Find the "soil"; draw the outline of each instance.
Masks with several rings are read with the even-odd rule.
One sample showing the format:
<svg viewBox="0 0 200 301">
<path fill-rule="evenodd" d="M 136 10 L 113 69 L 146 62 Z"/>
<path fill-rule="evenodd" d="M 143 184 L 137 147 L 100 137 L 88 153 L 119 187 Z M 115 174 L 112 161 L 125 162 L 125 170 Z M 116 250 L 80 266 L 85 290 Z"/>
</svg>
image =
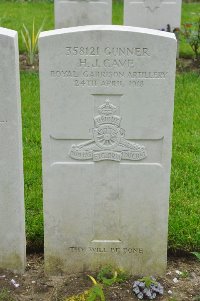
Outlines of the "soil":
<svg viewBox="0 0 200 301">
<path fill-rule="evenodd" d="M 28 301 L 32 300 L 37 301 L 43 300 L 48 301 L 64 301 L 66 298 L 83 292 L 91 287 L 91 281 L 86 274 L 89 274 L 95 277 L 97 276 L 93 273 L 82 273 L 72 275 L 60 276 L 46 276 L 44 272 L 44 264 L 43 255 L 28 255 L 27 266 L 25 273 L 21 275 L 2 270 L 0 270 L 0 300 L 5 301 Z M 182 258 L 168 257 L 168 266 L 166 274 L 164 276 L 156 279 L 164 286 L 164 295 L 156 298 L 156 300 L 165 301 L 173 300 L 174 301 L 200 300 L 200 262 L 192 258 Z M 119 284 L 115 284 L 109 287 L 104 287 L 106 301 L 124 301 L 139 300 L 133 295 L 132 288 L 133 281 L 137 279 L 133 277 L 123 283 Z M 9 296 L 1 300 L 1 295 L 2 291 L 7 291 Z M 15 287 L 12 283 L 14 279 L 19 286 L 20 287 Z M 180 271 L 183 275 L 178 275 Z M 174 282 L 176 277 L 178 282 Z"/>
<path fill-rule="evenodd" d="M 29 64 L 28 59 L 26 54 L 20 54 L 19 58 L 20 64 L 20 70 L 23 71 L 28 71 L 32 72 L 34 71 L 38 72 L 39 68 L 39 62 L 38 55 L 35 56 L 35 60 L 33 65 Z"/>
<path fill-rule="evenodd" d="M 200 62 L 197 62 L 196 60 L 188 58 L 180 58 L 178 59 L 177 60 L 177 71 L 178 73 L 194 71 L 195 72 L 200 72 Z M 35 60 L 33 65 L 30 65 L 28 62 L 27 55 L 25 54 L 20 54 L 20 70 L 23 71 L 38 72 L 39 68 L 39 62 L 38 55 L 36 55 Z"/>
<path fill-rule="evenodd" d="M 196 72 L 200 72 L 200 61 L 198 61 L 193 59 L 185 58 L 180 58 L 178 59 L 177 60 L 177 71 L 178 73 L 187 72 L 192 72 L 190 71 Z"/>
</svg>

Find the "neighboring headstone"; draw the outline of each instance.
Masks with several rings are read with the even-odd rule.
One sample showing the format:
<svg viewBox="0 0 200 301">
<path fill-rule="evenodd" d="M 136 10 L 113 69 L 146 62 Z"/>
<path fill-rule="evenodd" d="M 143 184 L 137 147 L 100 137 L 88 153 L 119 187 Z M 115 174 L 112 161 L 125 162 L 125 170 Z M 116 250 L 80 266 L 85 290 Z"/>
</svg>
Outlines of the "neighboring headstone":
<svg viewBox="0 0 200 301">
<path fill-rule="evenodd" d="M 0 28 L 0 108 L 0 139 L 1 143 L 0 150 L 0 268 L 10 269 L 19 272 L 23 272 L 25 267 L 25 227 L 24 204 L 24 192 L 23 169 L 22 140 L 21 111 L 19 72 L 19 63 L 18 40 L 16 31 Z"/>
<path fill-rule="evenodd" d="M 112 0 L 54 0 L 55 18 L 55 28 L 61 28 L 77 26 L 86 25 L 95 25 L 108 24 L 108 25 L 112 24 Z"/>
<path fill-rule="evenodd" d="M 117 26 L 86 26 L 75 28 L 43 32 L 39 40 L 40 60 L 43 163 L 44 212 L 45 224 L 45 261 L 46 271 L 50 273 L 74 272 L 95 269 L 102 265 L 110 264 L 124 269 L 133 274 L 160 274 L 165 271 L 167 250 L 168 211 L 172 137 L 173 111 L 176 54 L 176 40 L 174 34 L 145 29 Z"/>
<path fill-rule="evenodd" d="M 142 27 L 161 30 L 169 31 L 173 32 L 173 29 L 180 28 L 181 20 L 181 12 L 182 0 L 124 0 L 124 23 L 125 25 Z"/>
</svg>

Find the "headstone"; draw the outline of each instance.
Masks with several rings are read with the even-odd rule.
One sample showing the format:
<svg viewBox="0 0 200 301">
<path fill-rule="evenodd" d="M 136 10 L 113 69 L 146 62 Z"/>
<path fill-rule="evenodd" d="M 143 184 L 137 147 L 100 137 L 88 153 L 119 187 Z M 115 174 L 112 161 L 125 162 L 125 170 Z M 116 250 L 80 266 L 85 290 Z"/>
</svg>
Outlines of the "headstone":
<svg viewBox="0 0 200 301">
<path fill-rule="evenodd" d="M 167 249 L 168 210 L 170 175 L 173 114 L 176 49 L 176 40 L 174 34 L 145 29 L 110 25 L 112 26 L 88 26 L 51 31 L 42 33 L 39 41 L 40 61 L 43 167 L 45 235 L 45 261 L 46 271 L 52 274 L 96 269 L 100 266 L 108 264 L 122 268 L 133 274 L 160 274 L 165 272 Z"/>
<path fill-rule="evenodd" d="M 142 27 L 161 30 L 169 31 L 173 32 L 175 28 L 180 28 L 181 20 L 181 10 L 182 0 L 124 0 L 124 23 L 125 25 Z"/>
<path fill-rule="evenodd" d="M 86 25 L 98 25 L 105 24 L 109 25 L 112 24 L 112 0 L 54 0 L 55 10 L 55 28 L 61 28 L 77 26 Z"/>
<path fill-rule="evenodd" d="M 21 108 L 20 92 L 19 73 L 19 63 L 18 40 L 16 31 L 0 28 L 0 101 L 1 105 L 0 116 L 0 139 L 1 143 L 0 152 L 0 268 L 10 269 L 14 271 L 23 272 L 25 265 L 25 228 L 24 205 L 24 193 L 23 170 L 22 143 Z"/>
</svg>

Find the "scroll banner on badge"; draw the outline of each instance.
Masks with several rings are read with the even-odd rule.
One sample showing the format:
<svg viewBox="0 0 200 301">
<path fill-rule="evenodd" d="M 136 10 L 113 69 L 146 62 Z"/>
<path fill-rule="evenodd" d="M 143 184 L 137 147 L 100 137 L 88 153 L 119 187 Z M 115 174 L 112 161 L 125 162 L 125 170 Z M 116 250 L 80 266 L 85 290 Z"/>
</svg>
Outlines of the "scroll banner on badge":
<svg viewBox="0 0 200 301">
<path fill-rule="evenodd" d="M 127 151 L 118 152 L 106 150 L 104 151 L 95 152 L 91 150 L 86 151 L 82 151 L 73 149 L 70 152 L 70 157 L 77 160 L 87 160 L 91 159 L 95 162 L 106 160 L 118 161 L 119 163 L 122 159 L 125 160 L 133 160 L 131 161 L 141 160 L 145 158 L 146 156 L 146 152 L 144 151 L 141 152 Z"/>
</svg>

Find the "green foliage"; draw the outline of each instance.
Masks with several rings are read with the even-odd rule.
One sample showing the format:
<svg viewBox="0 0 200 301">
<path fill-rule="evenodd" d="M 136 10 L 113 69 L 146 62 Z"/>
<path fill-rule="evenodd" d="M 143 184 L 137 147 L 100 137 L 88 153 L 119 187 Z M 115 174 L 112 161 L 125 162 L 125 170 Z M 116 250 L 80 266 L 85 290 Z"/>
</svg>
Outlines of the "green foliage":
<svg viewBox="0 0 200 301">
<path fill-rule="evenodd" d="M 195 56 L 196 60 L 200 60 L 200 16 L 199 19 L 194 23 L 186 23 L 183 25 L 183 29 L 181 32 L 182 36 L 185 38 L 187 43 L 189 44 L 193 51 Z"/>
<path fill-rule="evenodd" d="M 112 266 L 106 266 L 101 269 L 97 276 L 97 279 L 104 284 L 109 286 L 115 283 L 118 283 L 123 282 L 127 279 L 127 275 L 123 271 L 119 269 L 115 270 Z"/>
<path fill-rule="evenodd" d="M 182 278 L 188 278 L 189 274 L 189 272 L 187 271 L 183 271 L 180 276 Z"/>
<path fill-rule="evenodd" d="M 98 284 L 94 285 L 93 285 L 89 291 L 88 295 L 86 299 L 86 301 L 105 301 L 105 297 L 104 295 L 103 288 Z"/>
<path fill-rule="evenodd" d="M 88 293 L 88 291 L 86 291 L 77 295 L 74 295 L 66 299 L 65 301 L 87 301 Z"/>
<path fill-rule="evenodd" d="M 200 234 L 199 213 L 200 169 L 200 162 L 199 157 L 200 147 L 199 124 L 200 100 L 199 102 L 200 88 L 200 77 L 198 74 L 190 72 L 191 73 L 178 74 L 176 80 L 175 106 L 174 111 L 173 147 L 171 178 L 170 204 L 169 223 L 169 237 L 168 244 L 171 249 L 181 249 L 185 251 L 191 251 L 193 250 L 200 251 Z"/>
<path fill-rule="evenodd" d="M 91 280 L 93 282 L 93 286 L 90 289 L 88 293 L 88 295 L 86 301 L 105 301 L 105 298 L 103 290 L 102 285 L 98 283 L 97 282 L 92 276 L 88 276 Z"/>
<path fill-rule="evenodd" d="M 112 7 L 112 24 L 117 25 L 122 25 L 123 23 L 123 1 L 114 1 Z"/>
<path fill-rule="evenodd" d="M 97 282 L 92 276 L 88 275 L 93 284 L 91 288 L 80 294 L 76 295 L 74 295 L 66 299 L 65 301 L 105 301 L 105 298 L 103 290 L 102 285 L 98 283 Z"/>
<path fill-rule="evenodd" d="M 15 301 L 15 300 L 11 295 L 9 291 L 5 289 L 0 289 L 0 301 Z"/>
<path fill-rule="evenodd" d="M 148 288 L 152 285 L 150 284 L 158 285 L 158 283 L 154 280 L 153 280 L 151 276 L 147 276 L 145 277 L 144 277 L 140 279 L 137 280 L 143 282 L 144 282 L 146 287 Z"/>
<path fill-rule="evenodd" d="M 200 3 L 196 3 L 186 4 L 183 3 L 182 6 L 182 18 L 181 25 L 182 23 L 181 32 L 183 29 L 183 24 L 188 23 L 195 23 L 199 14 L 200 17 Z M 193 57 L 193 51 L 189 44 L 187 42 L 185 38 L 181 38 L 180 40 L 180 57 L 191 58 Z M 179 36 L 181 37 L 181 35 Z"/>
<path fill-rule="evenodd" d="M 23 138 L 24 173 L 25 187 L 25 196 L 26 218 L 26 224 L 27 246 L 29 248 L 39 249 L 43 248 L 43 218 L 42 195 L 42 177 L 41 142 L 40 115 L 39 78 L 38 73 L 33 73 L 21 72 L 21 87 L 22 109 Z"/>
<path fill-rule="evenodd" d="M 46 2 L 53 3 L 54 0 L 1 0 L 5 2 L 18 3 L 39 3 Z"/>
<path fill-rule="evenodd" d="M 190 252 L 195 255 L 198 260 L 200 261 L 200 252 Z"/>
<path fill-rule="evenodd" d="M 45 22 L 43 30 L 49 30 L 54 29 L 54 11 L 53 13 L 54 7 L 53 2 L 49 4 L 49 1 L 44 0 L 32 1 L 30 2 L 18 0 L 19 1 L 10 1 L 0 0 L 0 19 L 5 13 L 5 17 L 2 22 L 1 26 L 18 31 L 19 45 L 20 53 L 24 53 L 26 50 L 25 46 L 22 40 L 21 30 L 23 29 L 22 25 L 25 24 L 27 28 L 32 28 L 33 22 L 33 15 L 35 22 L 35 28 L 39 28 L 43 21 L 45 15 Z"/>
<path fill-rule="evenodd" d="M 1 16 L 0 17 L 0 27 L 3 27 L 6 20 L 6 13 L 5 13 Z"/>
<path fill-rule="evenodd" d="M 30 65 L 34 64 L 35 57 L 38 51 L 38 41 L 39 35 L 42 30 L 44 24 L 44 20 L 43 22 L 39 29 L 36 32 L 35 29 L 35 20 L 33 19 L 32 27 L 32 31 L 28 30 L 26 26 L 23 23 L 23 30 L 21 31 L 22 39 L 24 43 L 28 57 L 28 62 Z"/>
</svg>

